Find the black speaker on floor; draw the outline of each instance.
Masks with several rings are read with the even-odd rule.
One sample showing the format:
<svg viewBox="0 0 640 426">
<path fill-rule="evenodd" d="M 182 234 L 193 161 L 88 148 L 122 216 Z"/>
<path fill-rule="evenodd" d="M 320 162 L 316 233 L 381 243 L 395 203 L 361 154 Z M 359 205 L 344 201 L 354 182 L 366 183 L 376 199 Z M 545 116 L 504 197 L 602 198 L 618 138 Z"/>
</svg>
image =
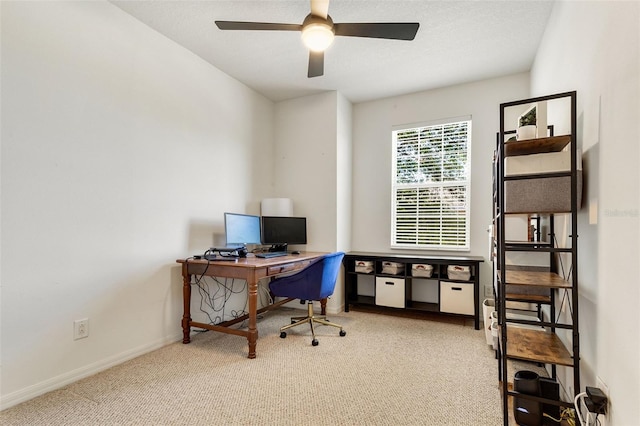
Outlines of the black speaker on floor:
<svg viewBox="0 0 640 426">
<path fill-rule="evenodd" d="M 536 401 L 519 397 L 514 397 L 514 402 L 513 406 L 514 412 L 514 418 L 518 425 L 525 426 L 542 426 L 542 404 Z M 538 374 L 534 372 L 525 370 L 520 370 L 515 373 L 514 380 L 514 391 L 524 394 L 535 396 L 540 396 L 540 379 Z"/>
<path fill-rule="evenodd" d="M 540 387 L 540 397 L 558 401 L 560 400 L 559 385 L 554 379 L 548 378 L 540 377 L 539 381 Z M 542 403 L 542 412 L 556 419 L 560 419 L 560 406 L 549 404 Z M 557 426 L 558 423 L 545 417 L 543 419 L 543 425 L 550 425 Z"/>
</svg>

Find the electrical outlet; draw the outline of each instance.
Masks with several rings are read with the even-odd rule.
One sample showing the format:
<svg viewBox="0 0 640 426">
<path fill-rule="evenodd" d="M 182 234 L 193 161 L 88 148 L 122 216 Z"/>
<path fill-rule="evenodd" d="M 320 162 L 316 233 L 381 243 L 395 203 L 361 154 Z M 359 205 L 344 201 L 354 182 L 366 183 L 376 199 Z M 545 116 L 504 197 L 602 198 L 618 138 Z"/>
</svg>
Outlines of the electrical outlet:
<svg viewBox="0 0 640 426">
<path fill-rule="evenodd" d="M 596 387 L 600 389 L 604 393 L 607 398 L 606 413 L 598 415 L 599 426 L 608 426 L 608 416 L 611 405 L 610 395 L 608 386 L 604 382 L 599 376 L 596 376 Z"/>
<path fill-rule="evenodd" d="M 85 338 L 89 336 L 89 320 L 90 319 L 86 318 L 85 319 L 75 320 L 74 323 L 74 340 Z"/>
<path fill-rule="evenodd" d="M 493 289 L 489 286 L 484 286 L 484 296 L 488 298 L 492 298 L 493 296 Z"/>
</svg>

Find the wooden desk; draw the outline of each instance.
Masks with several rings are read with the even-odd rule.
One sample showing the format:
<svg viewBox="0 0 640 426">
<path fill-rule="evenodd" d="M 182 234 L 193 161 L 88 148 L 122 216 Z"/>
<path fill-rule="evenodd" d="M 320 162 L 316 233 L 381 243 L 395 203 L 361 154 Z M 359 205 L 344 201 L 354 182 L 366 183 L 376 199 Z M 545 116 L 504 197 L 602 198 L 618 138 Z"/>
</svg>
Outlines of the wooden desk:
<svg viewBox="0 0 640 426">
<path fill-rule="evenodd" d="M 310 262 L 327 253 L 311 252 L 303 252 L 298 255 L 290 255 L 268 259 L 258 258 L 251 255 L 245 258 L 239 258 L 233 261 L 209 261 L 202 259 L 177 259 L 178 263 L 182 264 L 184 313 L 182 318 L 183 338 L 183 344 L 189 344 L 191 327 L 196 327 L 247 337 L 249 349 L 248 358 L 255 358 L 258 333 L 256 325 L 257 321 L 257 314 L 279 306 L 294 299 L 286 299 L 260 309 L 257 306 L 257 295 L 258 281 L 263 278 L 276 276 L 293 271 L 304 269 Z M 200 276 L 201 275 L 242 279 L 247 281 L 248 295 L 248 314 L 216 325 L 192 321 L 190 311 L 192 275 Z M 249 318 L 248 331 L 228 327 Z"/>
</svg>

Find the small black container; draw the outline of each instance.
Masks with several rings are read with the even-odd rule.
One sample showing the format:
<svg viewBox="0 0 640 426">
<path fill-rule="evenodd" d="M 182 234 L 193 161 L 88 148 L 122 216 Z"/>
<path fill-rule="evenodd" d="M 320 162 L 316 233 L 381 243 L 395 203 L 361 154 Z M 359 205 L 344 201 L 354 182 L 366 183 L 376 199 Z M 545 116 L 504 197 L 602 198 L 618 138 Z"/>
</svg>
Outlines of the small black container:
<svg viewBox="0 0 640 426">
<path fill-rule="evenodd" d="M 514 418 L 519 425 L 526 426 L 542 426 L 542 416 L 541 403 L 524 398 L 514 397 Z M 531 371 L 522 370 L 516 372 L 514 378 L 514 391 L 529 395 L 540 396 L 540 379 L 538 374 Z"/>
</svg>

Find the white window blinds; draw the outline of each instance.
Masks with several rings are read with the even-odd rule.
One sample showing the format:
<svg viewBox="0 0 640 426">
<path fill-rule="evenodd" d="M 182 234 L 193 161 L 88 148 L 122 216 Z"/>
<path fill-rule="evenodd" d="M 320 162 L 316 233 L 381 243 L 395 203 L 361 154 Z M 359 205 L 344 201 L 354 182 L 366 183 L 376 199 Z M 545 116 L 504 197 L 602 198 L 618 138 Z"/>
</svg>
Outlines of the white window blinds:
<svg viewBox="0 0 640 426">
<path fill-rule="evenodd" d="M 398 129 L 393 131 L 392 222 L 392 248 L 469 250 L 470 143 L 471 127 L 471 120 L 458 120 L 458 121 L 420 127 Z"/>
</svg>

